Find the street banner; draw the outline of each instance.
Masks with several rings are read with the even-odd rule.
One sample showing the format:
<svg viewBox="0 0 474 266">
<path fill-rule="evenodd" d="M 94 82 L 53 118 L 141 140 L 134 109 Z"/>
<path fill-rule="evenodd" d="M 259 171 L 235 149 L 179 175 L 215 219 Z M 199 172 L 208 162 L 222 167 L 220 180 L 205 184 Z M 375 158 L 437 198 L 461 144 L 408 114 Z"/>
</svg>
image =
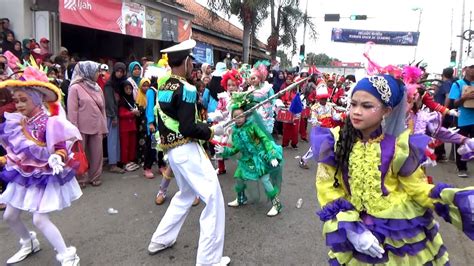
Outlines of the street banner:
<svg viewBox="0 0 474 266">
<path fill-rule="evenodd" d="M 147 7 L 145 11 L 146 20 L 145 27 L 145 38 L 149 39 L 153 39 L 160 40 L 162 35 L 161 29 L 162 31 L 161 20 L 162 20 L 160 11 L 150 8 Z"/>
<path fill-rule="evenodd" d="M 137 3 L 125 2 L 122 5 L 121 15 L 122 14 L 122 34 L 138 37 L 144 37 L 144 30 L 143 30 L 145 18 L 145 7 Z"/>
<path fill-rule="evenodd" d="M 116 0 L 102 1 L 96 0 L 59 0 L 59 6 L 60 18 L 61 22 L 96 29 L 118 33 L 122 33 L 122 0 Z"/>
<path fill-rule="evenodd" d="M 211 65 L 214 65 L 213 54 L 213 47 L 210 45 L 206 43 L 201 42 L 197 42 L 195 47 L 193 48 L 193 52 L 195 59 L 198 63 L 207 63 Z"/>
<path fill-rule="evenodd" d="M 332 31 L 331 40 L 335 42 L 360 43 L 374 42 L 375 44 L 388 45 L 415 46 L 417 45 L 419 37 L 420 32 L 409 32 L 387 31 L 381 31 L 363 30 L 351 29 L 333 28 Z"/>
</svg>

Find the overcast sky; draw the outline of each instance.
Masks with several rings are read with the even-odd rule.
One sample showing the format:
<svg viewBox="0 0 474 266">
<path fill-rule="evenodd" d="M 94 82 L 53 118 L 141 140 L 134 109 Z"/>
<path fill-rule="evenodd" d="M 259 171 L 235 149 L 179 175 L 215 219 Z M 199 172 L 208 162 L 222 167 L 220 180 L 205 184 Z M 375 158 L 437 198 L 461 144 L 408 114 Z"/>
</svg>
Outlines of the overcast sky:
<svg viewBox="0 0 474 266">
<path fill-rule="evenodd" d="M 344 62 L 365 62 L 362 56 L 365 44 L 339 43 L 331 42 L 331 31 L 333 27 L 340 28 L 391 31 L 417 31 L 420 11 L 411 10 L 417 8 L 422 8 L 420 28 L 420 37 L 416 57 L 417 61 L 422 59 L 428 63 L 428 68 L 430 72 L 440 73 L 443 68 L 449 65 L 451 48 L 459 52 L 461 39 L 455 36 L 461 33 L 461 20 L 462 0 L 440 1 L 418 0 L 399 0 L 395 1 L 375 0 L 332 0 L 328 1 L 308 0 L 308 14 L 316 25 L 318 34 L 318 40 L 310 39 L 308 33 L 306 39 L 306 52 L 325 53 Z M 398 46 L 377 45 L 371 52 L 371 57 L 382 65 L 391 64 L 405 64 L 413 60 L 415 52 L 415 46 L 404 47 Z M 342 16 L 349 16 L 353 14 L 367 15 L 369 19 L 365 21 L 352 21 L 348 19 L 342 19 L 338 22 L 324 22 L 324 14 L 338 13 Z M 270 34 L 270 23 L 268 19 L 258 32 L 258 38 L 264 42 Z M 474 1 L 466 0 L 465 29 L 469 29 L 469 12 L 474 10 Z M 303 25 L 298 30 L 297 37 L 300 45 L 303 40 Z M 307 0 L 300 0 L 300 8 L 304 10 Z M 240 25 L 237 18 L 231 17 L 231 22 Z M 205 6 L 208 0 L 196 0 Z M 463 47 L 467 46 L 466 40 Z"/>
</svg>

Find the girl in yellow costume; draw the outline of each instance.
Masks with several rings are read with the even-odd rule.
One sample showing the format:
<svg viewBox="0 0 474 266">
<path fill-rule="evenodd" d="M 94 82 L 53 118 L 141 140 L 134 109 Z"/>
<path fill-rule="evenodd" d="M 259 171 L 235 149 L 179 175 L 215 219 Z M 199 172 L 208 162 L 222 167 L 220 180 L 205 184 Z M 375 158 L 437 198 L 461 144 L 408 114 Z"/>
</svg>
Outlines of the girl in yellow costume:
<svg viewBox="0 0 474 266">
<path fill-rule="evenodd" d="M 322 209 L 317 213 L 324 223 L 323 232 L 326 243 L 330 248 L 329 257 L 329 265 L 449 265 L 448 254 L 438 231 L 438 226 L 433 217 L 433 211 L 463 231 L 469 238 L 474 239 L 474 188 L 456 189 L 446 184 L 428 184 L 420 164 L 425 160 L 424 151 L 430 138 L 421 134 L 410 135 L 409 130 L 405 130 L 406 99 L 404 83 L 389 75 L 380 75 L 361 79 L 353 90 L 351 102 L 350 115 L 342 129 L 312 128 L 312 147 L 318 163 L 316 178 L 317 196 Z"/>
</svg>

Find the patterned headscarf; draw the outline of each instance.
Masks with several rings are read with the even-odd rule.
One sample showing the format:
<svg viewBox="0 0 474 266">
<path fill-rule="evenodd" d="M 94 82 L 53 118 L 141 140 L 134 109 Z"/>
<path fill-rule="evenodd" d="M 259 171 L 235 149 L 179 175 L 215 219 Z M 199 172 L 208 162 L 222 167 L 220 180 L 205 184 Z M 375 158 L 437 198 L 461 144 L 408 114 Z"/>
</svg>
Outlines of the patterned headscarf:
<svg viewBox="0 0 474 266">
<path fill-rule="evenodd" d="M 99 64 L 95 62 L 91 61 L 81 61 L 76 64 L 76 65 L 74 69 L 73 75 L 71 79 L 71 85 L 78 83 L 83 82 L 88 85 L 88 87 L 97 91 L 101 90 L 101 89 L 95 80 L 96 73 L 99 71 Z"/>
</svg>

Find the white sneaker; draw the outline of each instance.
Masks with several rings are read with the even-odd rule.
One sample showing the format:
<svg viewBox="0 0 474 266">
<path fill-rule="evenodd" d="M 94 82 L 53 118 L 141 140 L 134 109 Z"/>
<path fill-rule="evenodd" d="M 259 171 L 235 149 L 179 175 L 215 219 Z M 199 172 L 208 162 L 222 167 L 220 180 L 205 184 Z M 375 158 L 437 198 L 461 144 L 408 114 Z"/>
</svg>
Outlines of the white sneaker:
<svg viewBox="0 0 474 266">
<path fill-rule="evenodd" d="M 170 248 L 175 244 L 176 240 L 174 241 L 168 245 L 163 244 L 159 243 L 150 242 L 148 249 L 149 255 L 154 255 L 168 248 Z"/>
<path fill-rule="evenodd" d="M 215 264 L 211 264 L 213 266 L 225 266 L 229 264 L 230 264 L 231 260 L 228 256 L 225 256 L 221 257 L 221 258 L 220 262 Z M 196 266 L 203 266 L 204 264 L 196 264 Z M 209 264 L 205 264 L 207 265 L 209 265 Z"/>
<path fill-rule="evenodd" d="M 56 258 L 61 264 L 61 266 L 80 266 L 80 259 L 78 255 L 77 256 L 77 251 L 75 247 L 68 247 L 66 251 L 62 254 L 58 254 L 57 253 Z"/>
<path fill-rule="evenodd" d="M 223 266 L 230 264 L 231 260 L 230 257 L 226 256 L 224 256 L 221 258 L 220 265 Z"/>
<path fill-rule="evenodd" d="M 30 239 L 25 239 L 27 240 L 20 239 L 20 241 L 21 247 L 19 251 L 7 260 L 7 265 L 12 264 L 14 264 L 22 261 L 28 257 L 29 256 L 39 251 L 40 251 L 40 244 L 37 238 L 36 237 L 36 233 L 32 231 L 29 232 L 30 236 Z"/>
<path fill-rule="evenodd" d="M 238 199 L 236 198 L 234 201 L 230 202 L 229 202 L 226 204 L 230 207 L 238 207 L 244 205 L 248 204 L 247 203 L 246 199 L 243 203 L 239 203 Z"/>
<path fill-rule="evenodd" d="M 272 206 L 272 207 L 267 214 L 267 216 L 271 217 L 275 216 L 279 214 L 279 211 L 277 207 L 276 206 Z"/>
</svg>

